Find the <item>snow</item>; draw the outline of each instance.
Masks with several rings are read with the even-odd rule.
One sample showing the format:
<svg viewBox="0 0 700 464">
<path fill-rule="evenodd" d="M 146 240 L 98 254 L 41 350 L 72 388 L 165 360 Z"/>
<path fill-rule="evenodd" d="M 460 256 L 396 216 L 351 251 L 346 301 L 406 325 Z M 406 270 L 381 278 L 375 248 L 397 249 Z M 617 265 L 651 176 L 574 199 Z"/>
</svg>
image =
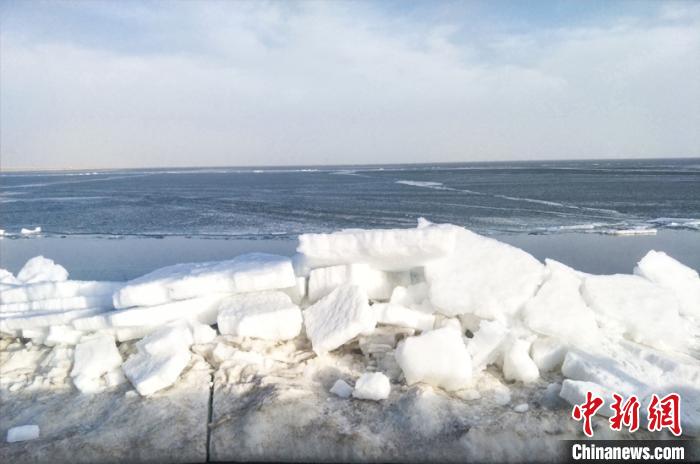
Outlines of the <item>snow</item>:
<svg viewBox="0 0 700 464">
<path fill-rule="evenodd" d="M 371 300 L 388 300 L 391 296 L 394 285 L 394 280 L 400 280 L 402 276 L 392 276 L 390 273 L 373 269 L 368 264 L 347 264 L 313 269 L 310 273 L 308 284 L 308 298 L 311 303 L 315 302 L 326 295 L 339 286 L 345 284 L 352 284 L 361 286 Z"/>
<path fill-rule="evenodd" d="M 700 277 L 697 271 L 686 266 L 663 252 L 651 250 L 637 264 L 634 273 L 672 292 L 677 298 L 680 304 L 679 311 L 684 315 L 700 320 Z"/>
<path fill-rule="evenodd" d="M 327 234 L 303 234 L 299 236 L 298 252 L 304 255 L 307 265 L 313 268 L 319 267 L 359 263 L 367 264 L 378 270 L 393 271 L 400 271 L 423 265 L 429 261 L 445 256 L 453 250 L 457 228 L 450 225 L 430 224 L 425 222 L 419 222 L 419 227 L 412 229 L 382 229 L 368 230 L 350 229 Z"/>
<path fill-rule="evenodd" d="M 446 327 L 423 333 L 419 336 L 409 337 L 398 344 L 395 353 L 395 358 L 403 372 L 408 385 L 422 382 L 449 390 L 457 390 L 467 387 L 472 379 L 471 358 L 463 341 L 460 332 L 450 327 Z"/>
<path fill-rule="evenodd" d="M 389 379 L 386 375 L 380 372 L 376 372 L 372 373 L 365 373 L 360 376 L 356 382 L 352 395 L 354 398 L 361 399 L 379 401 L 388 398 L 391 391 L 391 387 Z"/>
<path fill-rule="evenodd" d="M 16 276 L 17 280 L 25 284 L 50 281 L 64 281 L 68 279 L 68 272 L 64 267 L 57 264 L 52 260 L 41 256 L 37 256 L 28 260 Z"/>
<path fill-rule="evenodd" d="M 435 316 L 427 313 L 392 303 L 378 303 L 371 306 L 376 315 L 378 323 L 412 328 L 423 331 L 432 330 L 435 324 Z"/>
<path fill-rule="evenodd" d="M 259 338 L 271 340 L 285 340 L 295 338 L 302 330 L 302 313 L 298 306 L 294 304 L 289 296 L 285 293 L 276 291 L 249 293 L 230 296 L 222 300 L 219 305 L 217 322 L 219 330 L 222 334 Z"/>
<path fill-rule="evenodd" d="M 361 287 L 354 285 L 342 285 L 303 312 L 304 323 L 307 337 L 311 340 L 313 351 L 320 355 L 336 349 L 362 333 L 371 332 L 376 325 L 376 317 L 369 305 L 367 294 Z"/>
<path fill-rule="evenodd" d="M 457 228 L 455 249 L 448 257 L 427 263 L 425 267 L 425 278 L 430 287 L 430 301 L 442 313 L 448 316 L 470 313 L 482 318 L 504 320 L 516 313 L 526 301 L 534 295 L 543 278 L 544 266 L 532 256 L 521 250 L 493 239 L 480 236 L 465 229 Z"/>
<path fill-rule="evenodd" d="M 606 276 L 588 276 L 583 279 L 582 293 L 586 302 L 594 311 L 602 328 L 610 332 L 637 342 L 664 350 L 671 349 L 686 349 L 691 338 L 687 331 L 686 325 L 679 314 L 679 302 L 671 292 L 639 276 L 618 274 Z"/>
<path fill-rule="evenodd" d="M 130 281 L 114 294 L 113 300 L 115 308 L 126 308 L 138 306 L 151 306 L 160 305 L 175 301 L 220 293 L 236 293 L 288 288 L 296 285 L 296 280 L 290 258 L 264 253 L 249 253 L 231 260 L 215 262 L 179 264 L 162 268 Z"/>
<path fill-rule="evenodd" d="M 341 398 L 349 398 L 353 393 L 353 388 L 348 383 L 341 379 L 337 379 L 329 391 L 335 395 Z"/>
<path fill-rule="evenodd" d="M 115 340 L 113 337 L 106 335 L 99 335 L 80 342 L 75 348 L 73 367 L 70 374 L 73 379 L 74 383 L 78 389 L 87 393 L 94 391 L 97 387 L 97 382 L 100 376 L 118 367 L 122 364 L 122 358 L 117 348 Z"/>
<path fill-rule="evenodd" d="M 23 425 L 10 428 L 7 433 L 6 441 L 10 443 L 33 440 L 39 438 L 40 434 L 39 426 L 35 425 Z"/>
</svg>

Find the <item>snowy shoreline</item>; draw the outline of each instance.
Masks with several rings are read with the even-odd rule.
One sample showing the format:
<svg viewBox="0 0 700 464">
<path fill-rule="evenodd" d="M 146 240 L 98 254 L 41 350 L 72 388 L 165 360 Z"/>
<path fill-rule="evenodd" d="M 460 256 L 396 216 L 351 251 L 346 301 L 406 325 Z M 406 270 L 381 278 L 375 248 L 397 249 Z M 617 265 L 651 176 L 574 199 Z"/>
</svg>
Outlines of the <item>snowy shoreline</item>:
<svg viewBox="0 0 700 464">
<path fill-rule="evenodd" d="M 663 253 L 650 251 L 630 274 L 601 276 L 583 273 L 550 259 L 543 263 L 519 249 L 456 226 L 421 221 L 415 229 L 349 230 L 326 234 L 303 234 L 293 258 L 256 252 L 225 261 L 168 266 L 127 282 L 73 281 L 62 266 L 40 257 L 30 260 L 16 276 L 6 271 L 0 275 L 0 385 L 3 437 L 12 426 L 38 425 L 41 431 L 37 440 L 0 444 L 0 457 L 15 459 L 24 453 L 42 461 L 71 444 L 66 431 L 87 420 L 95 430 L 84 446 L 93 448 L 109 434 L 109 447 L 122 460 L 179 460 L 173 451 L 136 456 L 122 449 L 133 440 L 124 422 L 98 421 L 87 411 L 66 420 L 66 427 L 54 425 L 57 399 L 77 404 L 123 401 L 116 409 L 137 409 L 191 395 L 187 416 L 195 424 L 175 447 L 195 441 L 205 459 L 420 460 L 513 460 L 527 451 L 532 460 L 557 457 L 559 439 L 582 437 L 580 424 L 570 418 L 570 404 L 580 403 L 591 389 L 611 402 L 612 394 L 637 395 L 645 409 L 652 394 L 680 393 L 683 399 L 682 424 L 685 438 L 700 435 L 700 279 L 696 271 Z M 605 412 L 597 420 L 596 435 L 610 436 Z M 502 423 L 514 425 L 507 433 L 512 445 L 504 447 L 494 436 L 505 437 Z M 527 447 L 533 436 L 552 443 L 537 450 Z M 425 447 L 436 439 L 443 448 L 427 451 Z M 91 460 L 108 459 L 96 451 Z M 201 454 L 181 460 L 202 461 Z M 138 413 L 133 421 L 150 422 Z M 312 424 L 325 423 L 322 434 Z M 231 435 L 245 438 L 232 443 Z"/>
</svg>

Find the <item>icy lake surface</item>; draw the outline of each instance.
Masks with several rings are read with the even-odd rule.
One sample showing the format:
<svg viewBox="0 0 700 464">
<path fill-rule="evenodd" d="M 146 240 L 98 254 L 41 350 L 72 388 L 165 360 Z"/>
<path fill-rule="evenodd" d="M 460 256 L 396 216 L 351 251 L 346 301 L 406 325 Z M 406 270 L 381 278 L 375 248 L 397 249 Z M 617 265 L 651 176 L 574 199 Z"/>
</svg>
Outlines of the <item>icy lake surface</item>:
<svg viewBox="0 0 700 464">
<path fill-rule="evenodd" d="M 619 234 L 651 234 L 660 229 L 700 230 L 700 159 L 650 160 L 490 163 L 415 165 L 243 169 L 227 168 L 34 173 L 0 173 L 1 228 L 7 236 L 20 236 L 22 228 L 41 227 L 41 235 L 77 235 L 204 236 L 248 238 L 293 237 L 302 232 L 325 232 L 345 228 L 411 227 L 419 216 L 435 222 L 461 225 L 482 234 L 593 232 Z"/>
</svg>

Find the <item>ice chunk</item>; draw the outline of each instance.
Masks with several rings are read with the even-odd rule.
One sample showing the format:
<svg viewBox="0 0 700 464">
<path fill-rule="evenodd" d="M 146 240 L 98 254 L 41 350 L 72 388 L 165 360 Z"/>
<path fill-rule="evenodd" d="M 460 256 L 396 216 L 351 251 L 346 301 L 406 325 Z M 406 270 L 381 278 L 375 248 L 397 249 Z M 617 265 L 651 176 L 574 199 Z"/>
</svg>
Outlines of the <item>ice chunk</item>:
<svg viewBox="0 0 700 464">
<path fill-rule="evenodd" d="M 700 320 L 700 278 L 697 271 L 679 262 L 665 253 L 652 250 L 639 261 L 634 271 L 635 273 L 664 288 L 675 294 L 679 301 L 681 314 Z"/>
<path fill-rule="evenodd" d="M 39 438 L 40 432 L 39 426 L 35 425 L 23 425 L 10 428 L 7 432 L 6 442 L 10 443 L 32 440 Z"/>
<path fill-rule="evenodd" d="M 80 340 L 83 335 L 83 332 L 76 330 L 72 327 L 67 325 L 58 325 L 49 327 L 47 335 L 43 343 L 49 346 L 58 345 L 76 345 Z"/>
<path fill-rule="evenodd" d="M 467 344 L 467 350 L 471 357 L 473 367 L 475 371 L 481 370 L 498 359 L 502 356 L 502 349 L 508 333 L 508 329 L 501 323 L 496 321 L 487 321 L 485 320 L 480 323 L 479 327 Z"/>
<path fill-rule="evenodd" d="M 195 320 L 208 325 L 213 325 L 216 321 L 219 303 L 226 295 L 216 294 L 215 295 L 189 299 L 153 306 L 139 307 L 119 310 L 110 312 L 109 317 L 110 324 L 115 327 L 121 327 L 145 325 L 152 326 L 175 320 Z"/>
<path fill-rule="evenodd" d="M 136 389 L 141 396 L 148 396 L 175 383 L 180 374 L 188 364 L 191 357 L 191 351 L 182 349 L 171 353 L 152 355 L 140 351 L 130 357 L 122 366 L 125 375 Z"/>
<path fill-rule="evenodd" d="M 197 323 L 193 323 L 192 328 L 193 344 L 204 344 L 212 342 L 217 336 L 217 331 L 208 325 Z"/>
<path fill-rule="evenodd" d="M 181 323 L 168 326 L 166 326 L 156 330 L 135 344 L 137 349 L 141 352 L 151 355 L 170 354 L 180 350 L 188 350 L 193 343 L 193 339 L 191 330 L 185 323 Z"/>
<path fill-rule="evenodd" d="M 301 303 L 307 294 L 307 277 L 296 277 L 296 286 L 288 288 L 283 290 L 292 300 L 297 305 Z"/>
<path fill-rule="evenodd" d="M 119 367 L 122 363 L 122 358 L 116 346 L 115 340 L 112 336 L 104 335 L 95 336 L 83 341 L 76 346 L 74 354 L 74 361 L 70 376 L 74 379 L 74 383 L 81 391 L 86 392 L 94 391 L 94 383 L 104 374 L 109 371 Z"/>
<path fill-rule="evenodd" d="M 542 280 L 544 266 L 529 254 L 515 247 L 473 233 L 465 229 L 458 229 L 456 249 L 448 257 L 428 263 L 425 267 L 425 276 L 430 288 L 430 300 L 439 311 L 449 316 L 470 313 L 486 319 L 504 319 L 517 312 L 526 301 L 534 295 Z"/>
<path fill-rule="evenodd" d="M 358 335 L 372 330 L 376 325 L 376 317 L 369 306 L 366 292 L 357 285 L 344 285 L 337 288 L 328 295 L 304 311 L 303 315 L 307 336 L 311 341 L 313 349 L 318 355 L 336 349 Z"/>
<path fill-rule="evenodd" d="M 415 284 L 407 286 L 400 285 L 395 287 L 390 298 L 390 303 L 397 304 L 412 309 L 421 311 L 430 314 L 436 312 L 430 303 L 429 296 L 429 288 L 426 282 L 420 282 Z"/>
<path fill-rule="evenodd" d="M 15 285 L 20 285 L 23 283 L 17 279 L 12 273 L 5 269 L 0 269 L 0 284 Z"/>
<path fill-rule="evenodd" d="M 342 398 L 348 398 L 352 395 L 353 391 L 353 387 L 352 387 L 343 380 L 338 378 L 330 390 L 330 392 Z"/>
<path fill-rule="evenodd" d="M 378 303 L 371 306 L 376 315 L 378 323 L 412 328 L 423 331 L 432 330 L 435 323 L 435 317 L 434 315 L 408 308 L 397 304 L 389 303 Z"/>
<path fill-rule="evenodd" d="M 295 253 L 291 258 L 294 271 L 297 277 L 308 277 L 311 269 L 307 261 L 306 256 L 300 253 Z"/>
<path fill-rule="evenodd" d="M 308 297 L 310 302 L 315 302 L 319 299 L 328 294 L 337 287 L 343 284 L 353 284 L 362 287 L 366 292 L 369 298 L 375 300 L 388 300 L 394 287 L 393 276 L 389 273 L 372 269 L 369 265 L 363 264 L 350 264 L 346 265 L 339 265 L 314 269 L 310 273 L 308 284 Z"/>
<path fill-rule="evenodd" d="M 404 374 L 406 381 L 409 385 L 419 382 L 423 382 L 449 390 L 458 390 L 468 386 L 472 377 L 471 358 L 465 346 L 460 332 L 448 327 L 427 332 L 418 336 L 410 337 L 399 343 L 395 353 L 395 357 Z"/>
<path fill-rule="evenodd" d="M 364 399 L 378 401 L 388 398 L 391 390 L 389 378 L 381 372 L 376 372 L 372 373 L 365 373 L 360 376 L 356 382 L 354 390 L 352 392 L 352 396 L 359 399 Z"/>
<path fill-rule="evenodd" d="M 219 331 L 223 334 L 227 334 L 273 340 L 286 340 L 296 337 L 301 332 L 302 322 L 301 310 L 293 303 L 288 295 L 280 291 L 272 292 L 249 293 L 233 295 L 222 300 L 219 305 L 219 312 L 217 320 Z"/>
<path fill-rule="evenodd" d="M 104 377 L 106 385 L 109 388 L 115 387 L 124 383 L 127 381 L 122 369 L 118 368 L 119 369 L 114 369 L 104 374 Z"/>
<path fill-rule="evenodd" d="M 91 331 L 96 331 L 101 330 L 108 329 L 112 326 L 109 321 L 109 312 L 105 312 L 94 316 L 83 317 L 75 319 L 71 321 L 71 325 L 77 330 L 88 332 Z"/>
<path fill-rule="evenodd" d="M 586 304 L 580 292 L 582 281 L 581 277 L 573 271 L 558 266 L 552 261 L 548 261 L 546 267 L 546 274 L 545 281 L 535 296 L 526 303 L 522 314 L 525 324 L 532 330 L 541 334 L 566 340 L 574 345 L 585 345 L 594 343 L 599 336 L 599 330 L 594 313 Z"/>
<path fill-rule="evenodd" d="M 69 280 L 71 281 L 49 282 L 41 282 L 25 285 L 5 285 L 0 292 L 0 304 L 23 303 L 40 300 L 59 299 L 77 297 L 87 297 L 105 295 L 111 295 L 124 284 L 119 282 L 95 281 L 85 281 Z"/>
<path fill-rule="evenodd" d="M 83 296 L 64 298 L 57 298 L 42 300 L 38 300 L 20 303 L 0 304 L 0 313 L 13 312 L 21 312 L 60 311 L 93 308 L 112 308 L 112 302 L 111 294 L 94 296 Z"/>
<path fill-rule="evenodd" d="M 17 280 L 25 284 L 50 281 L 64 281 L 68 279 L 68 273 L 66 269 L 52 260 L 41 256 L 37 256 L 28 260 L 17 275 Z"/>
<path fill-rule="evenodd" d="M 517 405 L 512 409 L 516 412 L 521 413 L 527 412 L 529 409 L 529 405 L 526 403 L 522 403 Z"/>
<path fill-rule="evenodd" d="M 596 313 L 599 324 L 609 331 L 618 333 L 636 342 L 662 349 L 685 349 L 691 340 L 685 324 L 679 315 L 679 303 L 672 293 L 639 276 L 627 275 L 610 275 L 608 276 L 587 276 L 583 282 L 582 293 L 587 303 Z"/>
<path fill-rule="evenodd" d="M 529 353 L 531 342 L 521 339 L 515 339 L 506 350 L 504 354 L 503 369 L 504 377 L 508 380 L 522 381 L 524 383 L 535 382 L 539 377 L 539 370 L 534 361 L 530 358 Z"/>
<path fill-rule="evenodd" d="M 118 341 L 121 342 L 137 339 L 140 339 L 152 333 L 160 327 L 159 325 L 145 325 L 141 326 L 118 327 L 113 330 Z"/>
<path fill-rule="evenodd" d="M 535 363 L 540 371 L 545 372 L 554 370 L 561 366 L 567 351 L 566 347 L 560 342 L 555 339 L 546 337 L 536 339 L 531 346 L 530 354 L 532 359 Z"/>
<path fill-rule="evenodd" d="M 456 227 L 449 225 L 428 224 L 421 227 L 409 229 L 344 230 L 328 234 L 303 234 L 299 236 L 299 244 L 297 251 L 305 256 L 307 264 L 311 268 L 356 263 L 367 264 L 378 270 L 393 271 L 405 270 L 423 265 L 428 261 L 445 256 L 453 250 L 455 242 Z"/>
<path fill-rule="evenodd" d="M 131 281 L 113 295 L 114 307 L 123 308 L 138 306 L 152 306 L 218 293 L 236 293 L 288 288 L 297 285 L 290 258 L 262 253 L 251 253 L 239 256 L 231 260 L 215 262 L 179 264 L 162 268 Z"/>
<path fill-rule="evenodd" d="M 0 316 L 0 328 L 12 330 L 17 329 L 25 329 L 40 328 L 55 325 L 65 325 L 70 323 L 75 319 L 91 316 L 105 312 L 105 308 L 91 308 L 86 309 L 67 311 L 56 311 L 36 313 L 32 312 L 22 313 L 10 313 L 10 316 Z"/>
<path fill-rule="evenodd" d="M 26 228 L 21 228 L 20 233 L 23 235 L 35 235 L 41 233 L 42 229 L 42 228 L 38 226 L 32 229 Z"/>
</svg>

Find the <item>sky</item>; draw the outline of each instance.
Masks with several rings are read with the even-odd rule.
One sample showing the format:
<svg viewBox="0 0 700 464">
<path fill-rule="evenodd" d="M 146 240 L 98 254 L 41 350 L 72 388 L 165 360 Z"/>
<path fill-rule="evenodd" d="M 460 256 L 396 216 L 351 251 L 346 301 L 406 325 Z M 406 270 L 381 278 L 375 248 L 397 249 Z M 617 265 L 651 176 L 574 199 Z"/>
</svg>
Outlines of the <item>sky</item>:
<svg viewBox="0 0 700 464">
<path fill-rule="evenodd" d="M 144 167 L 357 164 L 547 159 L 682 157 L 700 157 L 700 2 L 622 1 L 465 1 L 289 2 L 201 1 L 39 2 L 10 0 L 0 3 L 0 169 L 72 169 Z"/>
</svg>

